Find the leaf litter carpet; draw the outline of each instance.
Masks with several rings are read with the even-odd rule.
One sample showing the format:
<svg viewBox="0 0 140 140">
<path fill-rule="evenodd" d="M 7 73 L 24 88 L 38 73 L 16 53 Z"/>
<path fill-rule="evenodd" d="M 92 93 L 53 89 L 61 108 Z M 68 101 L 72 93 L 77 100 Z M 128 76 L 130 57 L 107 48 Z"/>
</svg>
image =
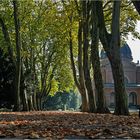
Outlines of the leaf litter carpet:
<svg viewBox="0 0 140 140">
<path fill-rule="evenodd" d="M 38 112 L 34 111 L 32 112 L 0 112 L 0 139 L 18 138 L 25 139 L 33 139 L 31 138 L 40 139 L 74 139 L 114 139 L 118 138 L 135 139 L 140 139 L 140 119 L 139 119 L 137 114 L 129 116 L 117 116 L 110 114 L 98 114 L 90 113 L 72 112 L 50 111 L 40 111 Z"/>
</svg>

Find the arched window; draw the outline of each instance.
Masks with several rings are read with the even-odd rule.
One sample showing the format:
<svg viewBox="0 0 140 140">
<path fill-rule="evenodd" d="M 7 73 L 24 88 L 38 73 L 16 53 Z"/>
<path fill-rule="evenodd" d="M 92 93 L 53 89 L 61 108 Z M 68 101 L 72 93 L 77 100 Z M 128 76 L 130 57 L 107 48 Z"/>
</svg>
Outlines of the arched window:
<svg viewBox="0 0 140 140">
<path fill-rule="evenodd" d="M 110 95 L 110 106 L 114 107 L 115 105 L 115 93 L 113 91 Z"/>
<path fill-rule="evenodd" d="M 129 95 L 129 106 L 131 107 L 132 106 L 136 106 L 137 104 L 137 94 L 135 92 L 131 92 Z"/>
</svg>

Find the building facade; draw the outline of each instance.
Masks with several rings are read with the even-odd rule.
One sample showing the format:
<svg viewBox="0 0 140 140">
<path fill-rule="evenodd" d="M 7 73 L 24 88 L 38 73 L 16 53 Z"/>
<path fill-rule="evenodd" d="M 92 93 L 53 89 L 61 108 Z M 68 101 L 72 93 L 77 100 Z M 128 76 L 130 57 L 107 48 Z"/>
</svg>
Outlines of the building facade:
<svg viewBox="0 0 140 140">
<path fill-rule="evenodd" d="M 131 50 L 128 44 L 124 44 L 120 49 L 120 53 L 121 55 L 124 72 L 125 82 L 126 90 L 128 98 L 128 104 L 130 108 L 135 108 L 138 106 L 140 106 L 140 66 L 139 61 L 136 63 L 133 62 L 133 59 Z M 114 81 L 113 79 L 111 67 L 108 59 L 105 52 L 102 49 L 101 54 L 101 67 L 102 75 L 104 83 L 104 89 L 106 100 L 106 102 L 108 106 L 113 107 L 115 106 L 115 100 L 114 85 Z"/>
</svg>

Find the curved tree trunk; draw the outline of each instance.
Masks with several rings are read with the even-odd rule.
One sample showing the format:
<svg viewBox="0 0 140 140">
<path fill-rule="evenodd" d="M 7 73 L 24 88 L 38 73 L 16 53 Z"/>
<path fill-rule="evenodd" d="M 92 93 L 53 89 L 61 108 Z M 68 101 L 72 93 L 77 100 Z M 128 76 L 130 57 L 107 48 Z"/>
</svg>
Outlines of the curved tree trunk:
<svg viewBox="0 0 140 140">
<path fill-rule="evenodd" d="M 83 67 L 82 61 L 83 63 L 82 56 L 83 52 L 82 47 L 82 22 L 79 18 L 78 36 L 78 64 L 77 68 L 78 66 L 78 71 L 76 70 L 76 66 L 74 61 L 73 52 L 73 48 L 72 31 L 72 21 L 73 17 L 72 14 L 73 14 L 71 11 L 71 15 L 68 17 L 71 25 L 70 27 L 69 36 L 70 52 L 71 67 L 72 67 L 73 76 L 75 84 L 78 90 L 81 95 L 82 100 L 82 104 L 81 106 L 82 112 L 87 112 L 89 111 L 88 102 L 87 94 L 85 84 L 84 74 Z M 75 1 L 76 7 L 77 5 L 77 9 L 79 16 L 80 19 L 81 17 L 81 9 L 80 11 L 78 5 L 77 1 Z M 62 1 L 65 8 L 67 7 L 65 7 L 65 3 L 66 2 Z"/>
<path fill-rule="evenodd" d="M 85 85 L 84 74 L 83 66 L 82 61 L 83 63 L 82 58 L 82 53 L 83 55 L 82 46 L 82 26 L 83 26 L 81 21 L 79 21 L 78 36 L 78 63 L 79 77 L 80 90 L 82 99 L 82 112 L 87 112 L 89 111 L 88 98 Z"/>
</svg>

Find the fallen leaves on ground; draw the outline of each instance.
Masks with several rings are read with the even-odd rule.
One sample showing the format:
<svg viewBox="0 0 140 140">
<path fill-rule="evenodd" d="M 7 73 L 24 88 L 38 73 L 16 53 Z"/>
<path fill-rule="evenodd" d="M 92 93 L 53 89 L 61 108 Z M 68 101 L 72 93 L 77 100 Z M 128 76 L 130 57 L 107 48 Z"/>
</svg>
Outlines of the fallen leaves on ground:
<svg viewBox="0 0 140 140">
<path fill-rule="evenodd" d="M 56 139 L 91 139 L 98 138 L 102 139 L 106 138 L 110 139 L 123 138 L 131 139 L 132 138 L 140 138 L 140 120 L 137 115 L 125 116 L 117 116 L 110 114 L 97 114 L 91 113 L 71 112 L 49 111 L 41 111 L 37 112 L 33 111 L 35 112 L 1 112 L 0 115 L 0 138 L 33 138 L 37 139 L 41 138 Z"/>
</svg>

